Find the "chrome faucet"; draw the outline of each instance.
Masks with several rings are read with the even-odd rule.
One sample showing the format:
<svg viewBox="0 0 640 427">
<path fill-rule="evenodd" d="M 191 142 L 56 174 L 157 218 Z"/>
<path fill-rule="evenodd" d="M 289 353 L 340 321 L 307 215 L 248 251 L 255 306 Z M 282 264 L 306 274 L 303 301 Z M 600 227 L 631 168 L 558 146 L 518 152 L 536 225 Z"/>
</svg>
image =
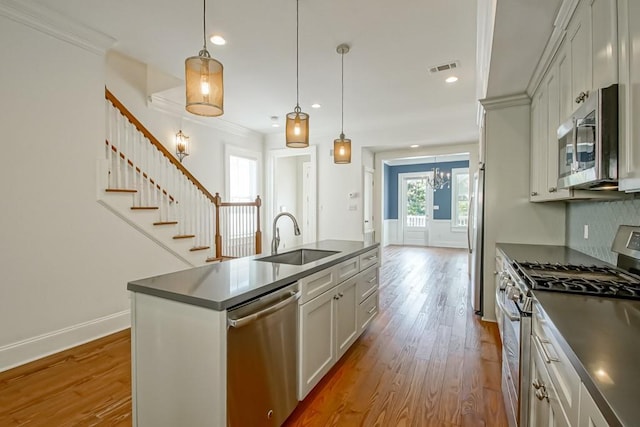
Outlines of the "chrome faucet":
<svg viewBox="0 0 640 427">
<path fill-rule="evenodd" d="M 271 244 L 271 253 L 276 255 L 280 241 L 279 229 L 276 225 L 278 220 L 281 216 L 286 216 L 290 217 L 293 223 L 294 229 L 294 234 L 298 237 L 301 233 L 296 219 L 291 213 L 285 212 L 281 212 L 274 217 L 273 224 L 273 236 Z"/>
</svg>

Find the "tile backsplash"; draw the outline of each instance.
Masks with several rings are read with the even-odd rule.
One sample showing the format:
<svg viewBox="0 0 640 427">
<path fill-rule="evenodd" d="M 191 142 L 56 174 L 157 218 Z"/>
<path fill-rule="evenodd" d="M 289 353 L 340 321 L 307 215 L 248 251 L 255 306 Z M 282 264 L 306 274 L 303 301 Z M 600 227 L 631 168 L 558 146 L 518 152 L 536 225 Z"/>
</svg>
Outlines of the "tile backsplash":
<svg viewBox="0 0 640 427">
<path fill-rule="evenodd" d="M 607 262 L 615 264 L 618 256 L 610 250 L 613 239 L 619 225 L 640 225 L 640 198 L 630 199 L 631 200 L 602 202 L 603 201 L 574 202 L 568 203 L 567 211 L 566 238 L 567 246 Z M 588 225 L 588 239 L 584 238 L 584 225 Z"/>
</svg>

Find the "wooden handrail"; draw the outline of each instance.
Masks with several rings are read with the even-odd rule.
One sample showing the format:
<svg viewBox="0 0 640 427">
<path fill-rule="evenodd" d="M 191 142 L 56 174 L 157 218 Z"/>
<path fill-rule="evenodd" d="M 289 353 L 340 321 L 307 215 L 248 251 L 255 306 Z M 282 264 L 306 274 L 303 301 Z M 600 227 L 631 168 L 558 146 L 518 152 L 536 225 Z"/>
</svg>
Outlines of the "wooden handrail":
<svg viewBox="0 0 640 427">
<path fill-rule="evenodd" d="M 166 148 L 162 143 L 153 136 L 117 98 L 105 87 L 105 98 L 111 102 L 136 128 L 140 132 L 179 170 L 213 203 L 215 198 L 179 161 Z"/>
</svg>

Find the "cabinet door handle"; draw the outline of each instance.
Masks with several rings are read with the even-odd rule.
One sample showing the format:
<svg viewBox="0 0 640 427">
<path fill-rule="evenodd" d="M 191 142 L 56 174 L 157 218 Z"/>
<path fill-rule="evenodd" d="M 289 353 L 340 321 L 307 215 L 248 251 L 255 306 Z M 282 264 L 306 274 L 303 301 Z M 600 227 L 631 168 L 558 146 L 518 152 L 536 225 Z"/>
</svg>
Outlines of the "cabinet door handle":
<svg viewBox="0 0 640 427">
<path fill-rule="evenodd" d="M 368 260 L 372 260 L 377 258 L 377 255 L 374 255 L 370 256 L 364 259 Z"/>
<path fill-rule="evenodd" d="M 530 193 L 532 197 L 533 196 L 537 196 L 538 194 L 539 193 L 534 191 Z"/>
<path fill-rule="evenodd" d="M 551 187 L 547 190 L 551 193 L 557 192 L 557 187 Z"/>
<path fill-rule="evenodd" d="M 334 300 L 338 300 L 340 297 L 338 295 L 334 295 L 333 298 Z"/>
<path fill-rule="evenodd" d="M 553 357 L 551 356 L 545 346 L 545 344 L 547 344 L 551 345 L 550 341 L 545 340 L 541 340 L 539 337 L 534 335 L 534 338 L 540 347 L 541 350 L 546 363 L 550 364 L 552 362 L 560 362 L 559 358 Z"/>
<path fill-rule="evenodd" d="M 542 386 L 540 389 L 536 390 L 535 395 L 537 399 L 541 401 L 547 399 L 545 400 L 549 401 L 548 393 L 545 386 Z"/>
<path fill-rule="evenodd" d="M 373 276 L 369 281 L 368 279 L 368 283 L 372 283 L 376 281 L 377 277 L 375 276 Z"/>
<path fill-rule="evenodd" d="M 342 293 L 338 293 L 339 298 L 343 297 L 345 295 Z"/>
<path fill-rule="evenodd" d="M 368 314 L 372 314 L 375 310 L 376 308 L 375 306 L 373 307 L 367 311 Z"/>
</svg>

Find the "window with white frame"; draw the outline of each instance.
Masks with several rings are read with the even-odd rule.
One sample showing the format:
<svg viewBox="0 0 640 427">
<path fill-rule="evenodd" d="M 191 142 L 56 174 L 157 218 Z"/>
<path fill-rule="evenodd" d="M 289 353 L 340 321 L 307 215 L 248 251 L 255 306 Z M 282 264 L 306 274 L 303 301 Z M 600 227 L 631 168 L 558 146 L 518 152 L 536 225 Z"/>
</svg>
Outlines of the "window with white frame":
<svg viewBox="0 0 640 427">
<path fill-rule="evenodd" d="M 257 185 L 258 161 L 254 158 L 250 158 L 233 155 L 229 155 L 228 160 L 228 175 L 229 191 L 228 196 L 230 202 L 253 202 L 258 194 Z"/>
<path fill-rule="evenodd" d="M 468 218 L 470 206 L 469 168 L 453 168 L 451 180 L 452 194 L 451 224 L 453 230 L 466 230 L 468 223 Z"/>
</svg>

